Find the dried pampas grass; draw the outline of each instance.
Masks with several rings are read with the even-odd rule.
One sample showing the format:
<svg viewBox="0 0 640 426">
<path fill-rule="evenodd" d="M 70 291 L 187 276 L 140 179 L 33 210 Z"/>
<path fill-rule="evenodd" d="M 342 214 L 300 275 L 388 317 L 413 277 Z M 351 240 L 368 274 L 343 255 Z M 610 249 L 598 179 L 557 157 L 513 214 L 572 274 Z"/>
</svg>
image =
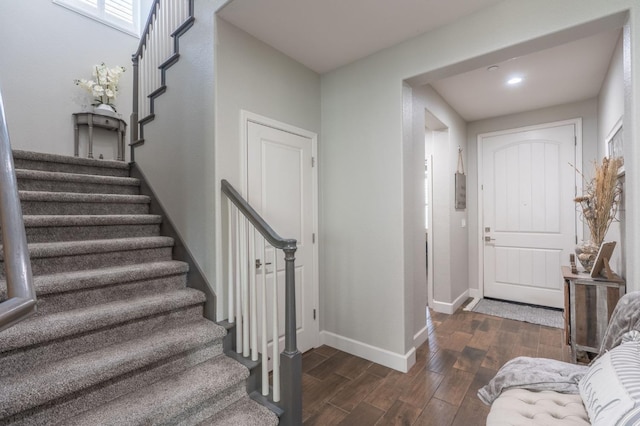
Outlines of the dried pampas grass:
<svg viewBox="0 0 640 426">
<path fill-rule="evenodd" d="M 595 171 L 594 176 L 591 180 L 587 181 L 582 173 L 578 172 L 582 176 L 584 184 L 583 189 L 583 195 L 575 198 L 574 201 L 579 204 L 582 210 L 582 219 L 587 224 L 590 231 L 591 240 L 598 248 L 602 243 L 610 225 L 616 218 L 617 213 L 622 191 L 621 186 L 618 181 L 618 170 L 622 163 L 622 159 L 618 157 L 614 158 L 610 158 L 604 157 L 601 164 L 594 162 Z"/>
</svg>

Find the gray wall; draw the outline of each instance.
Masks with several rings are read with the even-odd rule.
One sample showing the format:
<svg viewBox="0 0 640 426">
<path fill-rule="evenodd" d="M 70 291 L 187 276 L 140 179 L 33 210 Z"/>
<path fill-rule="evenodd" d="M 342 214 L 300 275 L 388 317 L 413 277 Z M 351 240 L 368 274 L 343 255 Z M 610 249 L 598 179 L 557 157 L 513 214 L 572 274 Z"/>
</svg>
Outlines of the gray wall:
<svg viewBox="0 0 640 426">
<path fill-rule="evenodd" d="M 611 60 L 609 68 L 598 97 L 598 160 L 609 154 L 608 153 L 605 140 L 624 113 L 624 100 L 625 94 L 623 64 L 623 49 L 621 36 Z M 626 276 L 627 251 L 626 247 L 629 242 L 627 237 L 626 224 L 626 218 L 625 197 L 623 196 L 618 215 L 619 222 L 612 223 L 604 241 L 617 241 L 618 243 L 611 260 L 611 266 L 616 273 Z M 623 192 L 629 191 L 630 186 L 624 185 L 627 176 L 622 176 Z"/>
<path fill-rule="evenodd" d="M 467 279 L 467 229 L 461 226 L 463 220 L 467 221 L 467 210 L 455 210 L 454 194 L 455 182 L 455 175 L 458 159 L 458 146 L 463 150 L 463 162 L 467 168 L 467 126 L 465 122 L 430 85 L 426 85 L 413 90 L 414 114 L 414 135 L 413 144 L 424 146 L 425 122 L 425 109 L 429 112 L 447 127 L 447 141 L 439 137 L 432 146 L 433 163 L 432 167 L 433 179 L 433 189 L 431 210 L 433 223 L 430 231 L 432 235 L 433 271 L 434 303 L 432 307 L 438 311 L 451 313 L 454 308 L 451 304 L 468 290 Z"/>
<path fill-rule="evenodd" d="M 155 106 L 156 119 L 144 128 L 145 144 L 136 149 L 135 158 L 180 234 L 211 286 L 215 281 L 215 229 L 214 210 L 216 206 L 214 168 L 214 14 L 221 2 L 217 0 L 197 0 L 195 4 L 196 23 L 180 40 L 180 60 L 167 71 L 167 92 L 156 99 Z"/>
<path fill-rule="evenodd" d="M 472 122 L 468 124 L 468 158 L 469 180 L 467 189 L 469 216 L 475 218 L 469 221 L 469 288 L 479 289 L 478 259 L 481 243 L 478 231 L 478 158 L 477 147 L 479 134 L 576 118 L 582 118 L 583 152 L 583 164 L 577 166 L 581 170 L 591 170 L 593 161 L 597 155 L 598 126 L 597 101 L 595 98 L 586 101 L 556 106 L 532 111 Z"/>
<path fill-rule="evenodd" d="M 132 91 L 131 54 L 137 49 L 138 39 L 55 4 L 50 0 L 31 0 L 27 1 L 0 1 L 0 38 L 3 42 L 0 51 L 0 87 L 3 93 L 13 148 L 73 156 L 73 130 L 72 113 L 81 111 L 84 104 L 90 107 L 91 99 L 88 94 L 74 84 L 74 80 L 80 78 L 91 78 L 92 66 L 103 61 L 110 66 L 120 65 L 127 68 L 120 81 L 120 95 L 116 102 L 118 111 L 128 123 L 131 111 Z M 117 157 L 115 138 L 111 132 L 96 131 L 94 154 L 102 153 L 108 159 Z M 81 153 L 86 153 L 86 145 L 82 144 Z"/>
<path fill-rule="evenodd" d="M 215 138 L 216 160 L 215 164 L 216 200 L 220 200 L 219 189 L 220 179 L 227 179 L 239 192 L 244 193 L 245 177 L 239 175 L 244 168 L 241 147 L 244 142 L 240 140 L 240 111 L 244 110 L 316 133 L 320 133 L 320 79 L 319 75 L 224 20 L 217 18 L 216 35 L 216 93 Z M 222 236 L 216 241 L 223 247 L 227 247 L 222 238 L 223 220 L 219 204 L 216 213 L 218 235 Z M 219 319 L 226 318 L 226 305 L 218 305 Z M 223 269 L 218 270 L 218 283 L 226 282 L 222 275 Z M 224 295 L 224 286 L 218 285 L 217 294 Z M 222 262 L 221 252 L 218 245 L 218 259 Z M 319 173 L 322 173 L 322 164 L 319 163 Z M 322 146 L 321 139 L 317 145 Z M 321 309 L 319 318 L 323 317 Z"/>
</svg>

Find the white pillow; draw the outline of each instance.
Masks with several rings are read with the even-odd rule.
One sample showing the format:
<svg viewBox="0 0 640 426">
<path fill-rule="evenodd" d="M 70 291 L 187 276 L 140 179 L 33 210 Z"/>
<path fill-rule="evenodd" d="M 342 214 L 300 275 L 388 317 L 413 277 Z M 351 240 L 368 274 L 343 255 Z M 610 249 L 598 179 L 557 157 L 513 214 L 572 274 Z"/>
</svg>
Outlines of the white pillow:
<svg viewBox="0 0 640 426">
<path fill-rule="evenodd" d="M 588 371 L 579 382 L 578 387 L 591 422 L 593 426 L 632 426 L 640 424 L 640 342 L 632 340 L 622 344 L 601 356 L 590 366 Z"/>
</svg>

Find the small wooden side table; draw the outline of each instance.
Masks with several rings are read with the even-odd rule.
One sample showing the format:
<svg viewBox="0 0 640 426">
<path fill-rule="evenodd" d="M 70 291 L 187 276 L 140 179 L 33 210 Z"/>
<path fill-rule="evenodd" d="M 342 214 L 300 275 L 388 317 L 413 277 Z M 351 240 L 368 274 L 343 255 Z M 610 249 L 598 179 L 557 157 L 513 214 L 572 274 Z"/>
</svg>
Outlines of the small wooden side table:
<svg viewBox="0 0 640 426">
<path fill-rule="evenodd" d="M 571 346 L 572 362 L 577 362 L 577 350 L 593 353 L 598 353 L 605 332 L 614 309 L 619 299 L 624 295 L 626 290 L 625 281 L 617 275 L 612 279 L 602 278 L 592 278 L 589 274 L 584 272 L 572 273 L 570 267 L 562 265 L 562 273 L 565 285 L 565 334 L 568 342 Z"/>
<path fill-rule="evenodd" d="M 117 132 L 117 160 L 124 161 L 124 145 L 126 129 L 126 122 L 120 118 L 93 112 L 82 112 L 80 113 L 73 113 L 74 125 L 74 156 L 79 156 L 79 126 L 88 126 L 88 158 L 93 158 L 93 128 L 96 127 L 104 129 Z"/>
</svg>

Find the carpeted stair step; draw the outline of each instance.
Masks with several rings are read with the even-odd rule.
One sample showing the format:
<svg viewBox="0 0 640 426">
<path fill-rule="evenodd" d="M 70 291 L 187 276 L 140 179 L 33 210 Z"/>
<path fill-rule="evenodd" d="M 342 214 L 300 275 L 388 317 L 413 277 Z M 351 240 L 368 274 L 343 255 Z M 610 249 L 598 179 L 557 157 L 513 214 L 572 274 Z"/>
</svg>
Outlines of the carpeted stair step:
<svg viewBox="0 0 640 426">
<path fill-rule="evenodd" d="M 257 425 L 272 426 L 278 425 L 279 421 L 277 416 L 268 409 L 252 400 L 247 395 L 236 402 L 227 407 L 224 411 L 201 422 L 198 426 L 220 426 Z"/>
<path fill-rule="evenodd" d="M 249 376 L 248 370 L 234 360 L 222 356 L 200 364 L 179 375 L 175 375 L 129 395 L 125 395 L 106 404 L 59 423 L 67 426 L 94 425 L 110 426 L 123 425 L 193 425 L 213 416 L 246 395 L 244 380 Z"/>
<path fill-rule="evenodd" d="M 41 275 L 126 265 L 171 260 L 174 241 L 169 237 L 155 237 L 126 238 L 116 239 L 72 241 L 45 243 L 28 244 L 32 270 L 34 275 Z M 0 265 L 4 267 L 4 254 L 0 252 Z M 0 279 L 5 279 L 4 269 L 0 273 Z"/>
<path fill-rule="evenodd" d="M 141 195 L 97 194 L 86 194 L 63 192 L 25 191 L 19 191 L 23 215 L 100 215 L 113 214 L 118 215 L 141 214 L 147 214 L 149 210 L 150 197 Z"/>
<path fill-rule="evenodd" d="M 139 179 L 127 177 L 119 177 L 57 172 L 33 170 L 17 169 L 16 174 L 19 190 L 38 191 L 64 192 L 110 194 L 121 194 L 134 195 L 139 194 L 140 183 Z"/>
<path fill-rule="evenodd" d="M 85 240 L 156 236 L 160 235 L 160 225 L 162 221 L 162 217 L 158 215 L 135 215 L 27 215 L 23 217 L 28 243 Z"/>
<path fill-rule="evenodd" d="M 77 355 L 133 339 L 171 327 L 197 321 L 202 319 L 202 306 L 205 300 L 204 294 L 196 290 L 186 288 L 179 290 L 135 298 L 37 317 L 30 318 L 0 333 L 0 376 L 28 370 L 40 365 L 45 365 L 68 357 Z"/>
<path fill-rule="evenodd" d="M 17 150 L 13 150 L 14 165 L 16 169 L 25 169 L 60 172 L 114 176 L 121 176 L 125 177 L 129 176 L 129 164 L 123 161 L 103 160 L 91 159 L 33 152 Z"/>
<path fill-rule="evenodd" d="M 188 271 L 188 264 L 178 261 L 170 261 L 147 263 L 46 275 L 35 276 L 33 280 L 38 299 L 37 316 L 43 315 L 127 299 L 138 296 L 157 294 L 186 287 L 186 275 Z M 6 299 L 6 285 L 5 281 L 0 281 L 0 300 Z"/>
<path fill-rule="evenodd" d="M 89 399 L 96 399 L 94 394 L 103 387 L 111 388 L 100 402 L 131 392 L 138 392 L 141 386 L 151 384 L 166 377 L 163 365 L 172 361 L 180 360 L 182 365 L 175 373 L 215 358 L 221 354 L 221 340 L 225 332 L 223 328 L 207 320 L 201 320 L 142 336 L 137 339 L 116 344 L 38 367 L 28 371 L 3 377 L 2 381 L 3 391 L 0 395 L 0 418 L 6 421 L 14 420 L 6 418 L 31 409 L 31 415 L 36 414 L 38 407 L 46 408 L 51 402 L 60 401 L 64 404 L 75 398 L 74 408 L 67 406 L 65 411 L 66 415 L 93 407 Z M 142 383 L 126 383 L 126 378 L 140 372 L 147 376 Z M 49 417 L 49 423 L 55 419 L 59 420 L 63 417 Z M 155 368 L 160 368 L 155 374 L 148 374 Z M 226 368 L 230 363 L 223 363 Z"/>
</svg>

